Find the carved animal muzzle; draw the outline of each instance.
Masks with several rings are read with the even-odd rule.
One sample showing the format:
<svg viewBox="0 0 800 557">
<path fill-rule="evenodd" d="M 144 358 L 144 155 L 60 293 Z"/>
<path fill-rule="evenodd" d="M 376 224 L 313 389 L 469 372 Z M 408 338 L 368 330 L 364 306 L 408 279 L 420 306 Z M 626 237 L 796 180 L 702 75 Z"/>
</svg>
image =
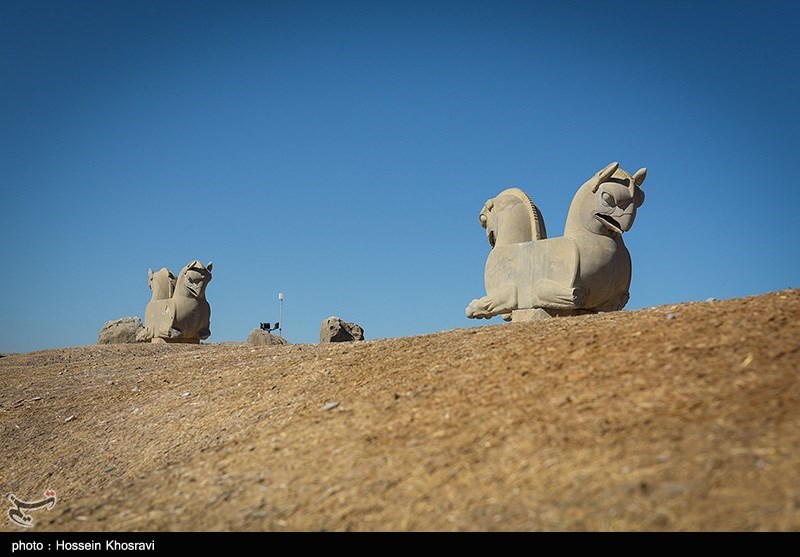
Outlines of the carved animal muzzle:
<svg viewBox="0 0 800 557">
<path fill-rule="evenodd" d="M 211 279 L 211 275 L 206 267 L 201 266 L 197 267 L 193 266 L 186 270 L 184 283 L 184 287 L 190 292 L 191 296 L 197 298 L 203 295 L 206 286 Z"/>
<path fill-rule="evenodd" d="M 599 213 L 595 213 L 595 218 L 609 230 L 614 233 L 620 234 L 628 231 L 632 227 L 635 216 L 635 212 L 626 212 L 620 215 Z"/>
<path fill-rule="evenodd" d="M 607 230 L 614 234 L 621 234 L 630 230 L 635 220 L 637 208 L 642 205 L 644 198 L 644 193 L 641 186 L 646 176 L 646 169 L 642 168 L 632 176 L 621 170 L 617 171 L 614 175 L 607 178 L 602 184 L 598 184 L 594 190 L 596 198 L 596 209 L 593 213 L 594 218 Z"/>
</svg>

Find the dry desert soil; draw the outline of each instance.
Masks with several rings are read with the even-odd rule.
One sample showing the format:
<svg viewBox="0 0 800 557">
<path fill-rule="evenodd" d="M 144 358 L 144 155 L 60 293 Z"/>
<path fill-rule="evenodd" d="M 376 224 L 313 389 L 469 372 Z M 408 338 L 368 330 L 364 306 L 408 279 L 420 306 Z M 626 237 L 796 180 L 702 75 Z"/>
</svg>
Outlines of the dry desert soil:
<svg viewBox="0 0 800 557">
<path fill-rule="evenodd" d="M 422 336 L 340 344 L 252 347 L 244 344 L 84 346 L 0 357 L 0 489 L 30 501 L 49 489 L 57 491 L 56 506 L 31 512 L 37 531 L 329 531 L 570 531 L 799 530 L 800 522 L 800 290 L 787 290 L 748 298 L 664 306 L 633 311 L 461 329 Z M 0 530 L 22 531 L 2 516 Z"/>
</svg>

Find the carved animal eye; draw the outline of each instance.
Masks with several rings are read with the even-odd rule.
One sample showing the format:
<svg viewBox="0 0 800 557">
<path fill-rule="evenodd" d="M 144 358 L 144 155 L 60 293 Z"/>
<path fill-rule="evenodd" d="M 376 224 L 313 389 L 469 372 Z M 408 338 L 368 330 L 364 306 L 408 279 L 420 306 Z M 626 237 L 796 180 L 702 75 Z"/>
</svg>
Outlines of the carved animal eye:
<svg viewBox="0 0 800 557">
<path fill-rule="evenodd" d="M 609 206 L 610 207 L 614 207 L 617 205 L 613 196 L 607 192 L 603 192 L 602 194 L 602 198 L 605 204 Z"/>
<path fill-rule="evenodd" d="M 480 224 L 485 227 L 487 223 L 487 219 L 486 215 L 482 214 L 480 214 L 479 217 Z"/>
</svg>

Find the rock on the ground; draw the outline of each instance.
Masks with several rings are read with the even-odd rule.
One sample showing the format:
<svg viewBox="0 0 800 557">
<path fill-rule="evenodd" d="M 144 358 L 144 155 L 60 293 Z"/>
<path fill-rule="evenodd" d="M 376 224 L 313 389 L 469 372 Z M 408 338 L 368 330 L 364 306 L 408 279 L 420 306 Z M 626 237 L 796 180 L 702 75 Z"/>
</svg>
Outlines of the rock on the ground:
<svg viewBox="0 0 800 557">
<path fill-rule="evenodd" d="M 105 323 L 101 329 L 98 336 L 98 344 L 132 344 L 138 342 L 137 336 L 144 328 L 139 317 L 126 317 Z"/>
<path fill-rule="evenodd" d="M 346 322 L 335 316 L 331 316 L 323 321 L 320 332 L 320 343 L 341 342 L 364 340 L 364 329 L 355 323 Z"/>
<path fill-rule="evenodd" d="M 247 342 L 248 344 L 257 346 L 262 345 L 286 345 L 290 344 L 287 340 L 281 337 L 273 335 L 267 331 L 257 328 L 248 335 Z"/>
</svg>

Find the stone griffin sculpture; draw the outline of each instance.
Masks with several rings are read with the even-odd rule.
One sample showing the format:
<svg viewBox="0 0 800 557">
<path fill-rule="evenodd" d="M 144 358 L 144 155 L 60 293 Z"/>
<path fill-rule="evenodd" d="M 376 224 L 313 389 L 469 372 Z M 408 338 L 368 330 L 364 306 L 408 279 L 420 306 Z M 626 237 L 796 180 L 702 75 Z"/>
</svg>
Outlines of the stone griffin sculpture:
<svg viewBox="0 0 800 557">
<path fill-rule="evenodd" d="M 628 301 L 631 276 L 631 258 L 621 236 L 632 227 L 637 209 L 644 201 L 643 185 L 647 171 L 644 167 L 631 175 L 614 162 L 601 170 L 581 186 L 574 197 L 568 213 L 563 237 L 547 238 L 544 222 L 539 210 L 522 190 L 515 188 L 507 189 L 485 203 L 479 217 L 491 247 L 485 268 L 486 296 L 472 301 L 465 311 L 468 318 L 488 318 L 502 314 L 506 320 L 521 321 L 545 317 L 614 311 L 622 309 Z"/>
<path fill-rule="evenodd" d="M 205 266 L 198 260 L 193 260 L 182 269 L 176 278 L 166 267 L 155 273 L 148 269 L 148 283 L 153 295 L 145 310 L 145 327 L 136 340 L 143 341 L 177 343 L 197 343 L 210 337 L 210 307 L 205 295 L 206 288 L 211 279 L 212 261 Z"/>
</svg>

